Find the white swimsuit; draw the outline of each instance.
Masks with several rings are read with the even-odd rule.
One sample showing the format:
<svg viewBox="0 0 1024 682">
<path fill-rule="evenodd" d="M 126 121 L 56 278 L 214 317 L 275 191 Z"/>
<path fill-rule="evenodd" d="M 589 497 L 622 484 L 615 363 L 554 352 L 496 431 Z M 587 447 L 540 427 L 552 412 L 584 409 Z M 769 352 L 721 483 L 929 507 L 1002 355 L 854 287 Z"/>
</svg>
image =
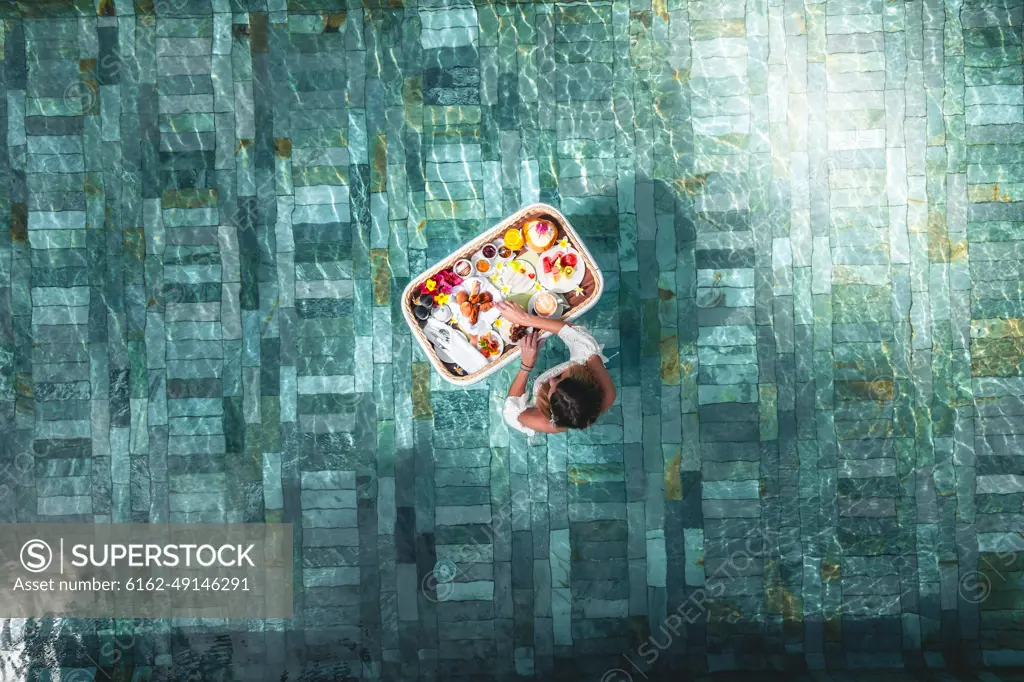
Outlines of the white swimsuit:
<svg viewBox="0 0 1024 682">
<path fill-rule="evenodd" d="M 506 399 L 503 410 L 503 416 L 509 426 L 529 436 L 535 435 L 536 431 L 522 425 L 519 420 L 519 415 L 528 408 L 535 405 L 539 389 L 551 378 L 560 374 L 571 364 L 585 364 L 591 356 L 598 355 L 605 364 L 609 360 L 600 354 L 603 348 L 585 328 L 566 324 L 558 333 L 558 337 L 567 345 L 570 355 L 570 360 L 549 369 L 540 375 L 533 384 L 532 398 L 527 403 L 527 395 L 517 396 L 510 396 Z"/>
</svg>

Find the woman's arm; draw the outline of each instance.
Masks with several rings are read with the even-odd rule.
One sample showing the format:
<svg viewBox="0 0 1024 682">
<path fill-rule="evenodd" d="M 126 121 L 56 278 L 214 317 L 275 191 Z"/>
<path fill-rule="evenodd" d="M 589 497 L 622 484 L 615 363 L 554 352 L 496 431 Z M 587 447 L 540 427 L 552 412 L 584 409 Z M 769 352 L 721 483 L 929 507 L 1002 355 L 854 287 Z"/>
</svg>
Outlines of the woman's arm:
<svg viewBox="0 0 1024 682">
<path fill-rule="evenodd" d="M 551 333 L 557 335 L 562 328 L 568 325 L 568 323 L 558 320 L 541 317 L 540 316 L 527 314 L 526 320 L 523 325 Z"/>
<path fill-rule="evenodd" d="M 513 323 L 526 327 L 531 327 L 537 330 L 546 331 L 551 333 L 557 335 L 561 329 L 567 325 L 565 322 L 529 314 L 520 305 L 507 301 L 501 301 L 497 305 L 502 317 Z"/>
<path fill-rule="evenodd" d="M 509 397 L 519 397 L 524 395 L 529 378 L 529 372 L 521 367 L 510 386 L 508 394 Z"/>
<path fill-rule="evenodd" d="M 519 372 L 516 375 L 509 389 L 508 397 L 519 397 L 525 394 L 530 372 L 534 368 L 538 358 L 541 341 L 536 332 L 532 332 L 525 337 L 521 343 L 521 363 Z"/>
</svg>

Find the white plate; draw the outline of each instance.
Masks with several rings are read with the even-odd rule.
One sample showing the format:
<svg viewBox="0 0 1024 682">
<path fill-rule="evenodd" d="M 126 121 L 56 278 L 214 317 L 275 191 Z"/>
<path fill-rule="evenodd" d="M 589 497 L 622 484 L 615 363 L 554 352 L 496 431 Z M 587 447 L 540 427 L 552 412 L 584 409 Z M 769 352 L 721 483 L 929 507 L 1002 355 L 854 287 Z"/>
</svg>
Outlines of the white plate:
<svg viewBox="0 0 1024 682">
<path fill-rule="evenodd" d="M 539 255 L 537 259 L 537 279 L 546 290 L 556 293 L 567 293 L 574 290 L 582 283 L 586 270 L 582 255 L 572 247 L 560 247 L 556 245 Z M 573 253 L 577 258 L 577 264 L 574 269 L 572 276 L 567 279 L 563 278 L 556 282 L 553 277 L 554 272 L 545 274 L 543 264 L 544 258 L 566 253 Z"/>
<path fill-rule="evenodd" d="M 481 356 L 489 363 L 494 361 L 501 356 L 505 347 L 504 340 L 501 336 L 501 334 L 494 330 L 487 330 L 485 333 L 480 335 L 481 336 L 488 334 L 495 336 L 497 338 L 499 347 L 497 354 L 490 356 L 484 356 L 481 352 Z"/>
<path fill-rule="evenodd" d="M 461 314 L 456 298 L 459 291 L 471 291 L 472 283 L 476 281 L 481 283 L 481 292 L 487 291 L 491 293 L 495 303 L 503 299 L 499 291 L 489 280 L 478 277 L 466 278 L 460 285 L 453 286 L 448 305 L 452 309 L 457 325 L 466 333 L 479 335 L 491 329 L 494 321 L 501 315 L 496 305 L 486 312 L 481 312 L 475 325 L 471 325 L 466 317 Z"/>
<path fill-rule="evenodd" d="M 510 335 L 511 330 L 514 324 L 504 319 L 503 318 L 498 329 L 499 334 L 506 345 L 518 346 L 522 341 L 514 342 L 511 340 Z"/>
<path fill-rule="evenodd" d="M 536 274 L 536 268 L 532 263 L 519 259 L 506 263 L 501 272 L 501 282 L 510 287 L 510 294 L 513 295 L 526 293 L 533 290 L 537 281 L 536 276 L 532 279 L 528 277 L 528 274 Z M 528 273 L 527 275 L 520 274 L 512 267 L 518 264 Z"/>
<path fill-rule="evenodd" d="M 536 311 L 535 304 L 536 299 L 543 293 L 553 293 L 541 291 L 534 294 L 530 299 L 528 303 L 527 310 L 530 314 L 534 314 L 551 319 L 560 319 L 565 310 L 566 306 L 562 297 L 556 295 L 555 297 L 558 301 L 558 306 L 553 314 L 549 315 L 542 315 Z"/>
</svg>

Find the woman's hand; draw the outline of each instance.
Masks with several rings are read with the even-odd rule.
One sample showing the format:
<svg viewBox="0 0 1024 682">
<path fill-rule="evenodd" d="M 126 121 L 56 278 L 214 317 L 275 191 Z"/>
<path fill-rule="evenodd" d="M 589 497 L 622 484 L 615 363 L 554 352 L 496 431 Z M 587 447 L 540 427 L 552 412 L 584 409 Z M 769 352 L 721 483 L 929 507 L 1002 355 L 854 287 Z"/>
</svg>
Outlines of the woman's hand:
<svg viewBox="0 0 1024 682">
<path fill-rule="evenodd" d="M 510 301 L 504 300 L 497 303 L 497 307 L 500 312 L 501 316 L 510 322 L 523 326 L 532 326 L 531 322 L 534 317 L 530 315 L 518 304 Z"/>
<path fill-rule="evenodd" d="M 521 362 L 522 366 L 532 368 L 536 365 L 540 347 L 543 342 L 537 331 L 533 331 L 524 337 L 521 344 Z"/>
</svg>

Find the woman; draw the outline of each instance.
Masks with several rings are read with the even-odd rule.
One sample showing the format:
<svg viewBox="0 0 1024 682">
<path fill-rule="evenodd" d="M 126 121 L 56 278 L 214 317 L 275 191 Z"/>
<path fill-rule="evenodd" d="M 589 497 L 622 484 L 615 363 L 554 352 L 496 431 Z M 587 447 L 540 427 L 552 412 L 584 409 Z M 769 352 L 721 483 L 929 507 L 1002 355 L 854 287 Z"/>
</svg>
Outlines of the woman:
<svg viewBox="0 0 1024 682">
<path fill-rule="evenodd" d="M 497 304 L 502 316 L 508 321 L 535 330 L 524 338 L 521 344 L 521 366 L 509 390 L 503 412 L 506 423 L 529 436 L 537 432 L 558 433 L 571 429 L 583 429 L 592 425 L 615 401 L 615 386 L 604 364 L 606 360 L 601 354 L 602 347 L 585 328 L 529 314 L 515 303 L 504 301 Z M 569 347 L 570 360 L 546 371 L 535 381 L 531 400 L 527 401 L 526 390 L 530 373 L 535 367 L 541 343 L 539 335 L 543 330 L 555 334 Z"/>
</svg>

